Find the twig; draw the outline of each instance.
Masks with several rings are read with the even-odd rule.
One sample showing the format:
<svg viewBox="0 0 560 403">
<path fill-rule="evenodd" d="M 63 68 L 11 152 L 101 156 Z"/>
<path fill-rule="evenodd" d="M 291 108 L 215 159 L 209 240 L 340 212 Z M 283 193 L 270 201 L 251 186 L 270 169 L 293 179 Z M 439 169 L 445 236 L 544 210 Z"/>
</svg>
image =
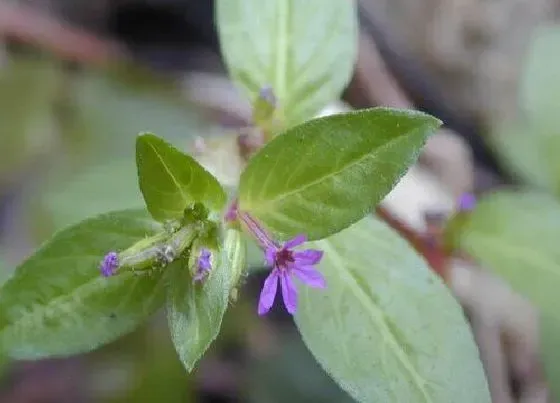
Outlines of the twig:
<svg viewBox="0 0 560 403">
<path fill-rule="evenodd" d="M 443 248 L 439 239 L 435 238 L 429 238 L 423 235 L 419 234 L 407 225 L 395 217 L 387 210 L 379 206 L 376 210 L 376 214 L 386 222 L 404 238 L 408 241 L 411 246 L 420 254 L 424 257 L 431 268 L 444 279 L 446 279 L 447 269 L 447 260 L 448 258 Z"/>
</svg>

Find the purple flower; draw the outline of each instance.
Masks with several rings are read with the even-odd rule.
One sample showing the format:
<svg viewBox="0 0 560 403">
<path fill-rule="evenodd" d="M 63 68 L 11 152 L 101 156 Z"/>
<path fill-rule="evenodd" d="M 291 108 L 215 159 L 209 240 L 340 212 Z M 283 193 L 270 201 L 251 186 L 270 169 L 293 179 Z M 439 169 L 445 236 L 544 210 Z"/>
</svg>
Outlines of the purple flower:
<svg viewBox="0 0 560 403">
<path fill-rule="evenodd" d="M 100 265 L 100 270 L 103 277 L 109 277 L 115 274 L 115 270 L 117 269 L 119 264 L 117 252 L 111 251 L 105 255 Z"/>
<path fill-rule="evenodd" d="M 200 281 L 209 274 L 212 267 L 210 261 L 211 257 L 211 253 L 207 248 L 201 249 L 199 257 L 197 259 L 197 269 L 196 273 L 194 277 L 194 281 Z"/>
<path fill-rule="evenodd" d="M 277 291 L 278 282 L 280 282 L 284 304 L 287 310 L 290 314 L 294 314 L 297 308 L 298 301 L 296 288 L 293 279 L 294 276 L 310 287 L 319 288 L 325 288 L 326 284 L 325 280 L 321 273 L 316 270 L 314 266 L 320 261 L 323 255 L 323 251 L 310 249 L 299 251 L 294 251 L 291 249 L 306 242 L 306 236 L 302 234 L 297 236 L 280 247 L 275 244 L 270 244 L 266 247 L 265 252 L 266 262 L 272 266 L 272 270 L 264 283 L 260 296 L 258 308 L 258 315 L 265 315 L 271 308 L 274 302 Z"/>
<path fill-rule="evenodd" d="M 239 211 L 238 217 L 246 228 L 257 241 L 265 253 L 266 262 L 273 268 L 264 283 L 259 300 L 258 311 L 259 315 L 264 315 L 269 311 L 274 302 L 279 282 L 280 282 L 284 304 L 289 314 L 294 314 L 297 308 L 297 292 L 293 280 L 294 275 L 304 283 L 314 288 L 326 288 L 326 283 L 321 273 L 313 267 L 322 259 L 323 251 L 310 249 L 299 251 L 292 250 L 293 248 L 306 242 L 307 238 L 304 234 L 299 235 L 281 246 L 271 238 L 255 219 L 245 212 Z"/>
<path fill-rule="evenodd" d="M 469 211 L 474 209 L 476 205 L 476 198 L 474 194 L 470 193 L 463 193 L 459 199 L 458 204 L 458 209 L 461 211 Z"/>
</svg>

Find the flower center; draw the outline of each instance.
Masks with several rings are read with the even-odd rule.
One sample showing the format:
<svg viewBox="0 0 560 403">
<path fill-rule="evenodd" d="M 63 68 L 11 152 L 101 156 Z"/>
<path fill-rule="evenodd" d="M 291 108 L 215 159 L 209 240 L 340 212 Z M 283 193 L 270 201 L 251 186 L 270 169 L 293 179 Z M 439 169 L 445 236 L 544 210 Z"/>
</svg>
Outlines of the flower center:
<svg viewBox="0 0 560 403">
<path fill-rule="evenodd" d="M 290 264 L 294 262 L 293 252 L 291 250 L 287 249 L 280 249 L 276 254 L 275 261 L 276 259 L 276 266 L 283 269 L 287 269 L 289 265 Z"/>
</svg>

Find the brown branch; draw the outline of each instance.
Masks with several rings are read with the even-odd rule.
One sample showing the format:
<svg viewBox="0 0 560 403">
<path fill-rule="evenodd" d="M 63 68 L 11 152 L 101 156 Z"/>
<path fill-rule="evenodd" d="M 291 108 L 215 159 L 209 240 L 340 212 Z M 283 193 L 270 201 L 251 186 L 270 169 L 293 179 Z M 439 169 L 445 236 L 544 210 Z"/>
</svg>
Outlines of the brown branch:
<svg viewBox="0 0 560 403">
<path fill-rule="evenodd" d="M 122 58 L 125 53 L 118 44 L 107 39 L 99 38 L 73 26 L 58 21 L 52 17 L 26 6 L 9 2 L 4 0 L 0 0 L 0 35 L 12 39 L 36 46 L 52 53 L 62 59 L 88 64 L 101 65 L 113 60 Z"/>
<path fill-rule="evenodd" d="M 402 222 L 395 217 L 387 210 L 381 207 L 377 207 L 376 214 L 388 224 L 404 238 L 419 254 L 423 256 L 431 268 L 445 280 L 447 275 L 448 265 L 448 257 L 443 248 L 439 237 L 429 237 L 416 232 L 406 224 Z"/>
</svg>

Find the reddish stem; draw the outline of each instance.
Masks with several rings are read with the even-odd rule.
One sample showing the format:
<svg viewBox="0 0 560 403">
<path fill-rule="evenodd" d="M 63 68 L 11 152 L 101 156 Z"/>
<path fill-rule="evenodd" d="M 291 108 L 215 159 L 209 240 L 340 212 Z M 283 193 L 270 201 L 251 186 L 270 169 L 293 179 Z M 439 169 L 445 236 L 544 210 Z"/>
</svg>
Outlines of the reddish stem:
<svg viewBox="0 0 560 403">
<path fill-rule="evenodd" d="M 385 209 L 379 206 L 376 210 L 376 214 L 407 240 L 412 247 L 420 254 L 424 257 L 427 262 L 432 269 L 445 280 L 448 269 L 448 265 L 447 263 L 448 257 L 443 248 L 439 239 L 437 238 L 429 238 L 416 232 L 410 227 L 393 216 Z"/>
</svg>

